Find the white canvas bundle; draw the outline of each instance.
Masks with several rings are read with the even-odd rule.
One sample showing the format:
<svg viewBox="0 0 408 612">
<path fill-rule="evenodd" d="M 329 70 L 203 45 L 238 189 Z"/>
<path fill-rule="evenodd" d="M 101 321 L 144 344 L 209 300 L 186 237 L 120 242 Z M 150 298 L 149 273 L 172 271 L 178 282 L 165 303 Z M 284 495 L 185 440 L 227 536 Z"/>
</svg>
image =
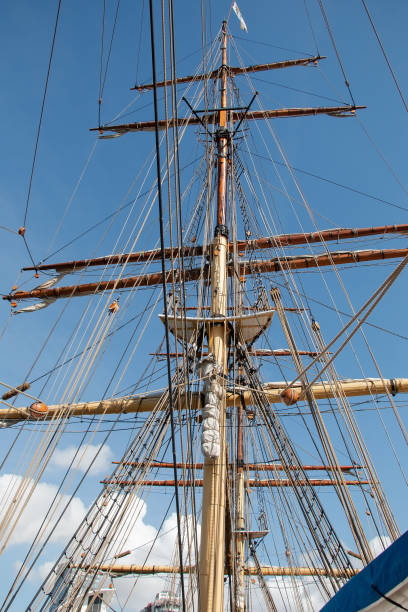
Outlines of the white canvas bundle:
<svg viewBox="0 0 408 612">
<path fill-rule="evenodd" d="M 216 430 L 212 430 L 208 429 L 203 431 L 201 437 L 202 443 L 210 443 L 214 444 L 215 443 L 219 444 L 219 432 Z"/>
<path fill-rule="evenodd" d="M 201 359 L 199 363 L 198 364 L 198 372 L 201 378 L 204 379 L 208 377 L 213 371 L 216 363 L 214 355 L 210 353 L 209 355 Z"/>
<path fill-rule="evenodd" d="M 212 354 L 210 354 L 202 359 L 198 365 L 198 370 L 200 375 L 204 380 L 203 390 L 205 395 L 204 400 L 204 407 L 202 411 L 202 424 L 201 447 L 203 455 L 208 458 L 217 458 L 220 453 L 219 414 L 220 402 L 223 396 L 223 388 L 217 379 L 222 370 Z"/>
<path fill-rule="evenodd" d="M 203 432 L 207 430 L 213 431 L 215 432 L 219 432 L 219 420 L 213 417 L 208 417 L 203 420 L 202 426 L 203 424 Z"/>
<path fill-rule="evenodd" d="M 61 272 L 56 276 L 52 278 L 37 286 L 35 289 L 47 289 L 52 287 L 58 283 L 62 278 L 71 272 L 71 270 L 63 272 Z"/>
<path fill-rule="evenodd" d="M 205 405 L 202 411 L 202 414 L 203 420 L 207 418 L 213 418 L 217 420 L 219 420 L 219 408 L 209 404 L 208 404 L 206 405 Z"/>
<path fill-rule="evenodd" d="M 205 382 L 204 388 L 205 392 L 210 393 L 216 395 L 218 400 L 221 400 L 223 396 L 223 388 L 221 384 L 215 379 L 217 378 L 210 378 L 209 380 Z"/>
<path fill-rule="evenodd" d="M 206 400 L 206 404 L 210 405 L 217 406 L 220 399 L 217 394 L 212 391 L 208 391 L 205 395 Z"/>
<path fill-rule="evenodd" d="M 56 298 L 49 297 L 45 298 L 41 301 L 31 305 L 14 311 L 14 314 L 27 313 L 34 312 L 43 309 L 47 307 L 56 301 Z M 59 282 L 63 277 L 71 272 L 71 270 L 67 270 L 60 273 L 56 276 L 35 287 L 35 289 L 47 289 L 51 288 Z"/>
<path fill-rule="evenodd" d="M 220 446 L 219 442 L 211 442 L 209 443 L 202 440 L 201 442 L 201 446 L 203 454 L 206 457 L 215 459 L 215 458 L 219 457 L 220 453 Z"/>
<path fill-rule="evenodd" d="M 56 301 L 56 298 L 45 298 L 44 300 L 23 308 L 14 311 L 14 315 L 15 314 L 34 312 L 43 309 L 47 307 Z"/>
</svg>

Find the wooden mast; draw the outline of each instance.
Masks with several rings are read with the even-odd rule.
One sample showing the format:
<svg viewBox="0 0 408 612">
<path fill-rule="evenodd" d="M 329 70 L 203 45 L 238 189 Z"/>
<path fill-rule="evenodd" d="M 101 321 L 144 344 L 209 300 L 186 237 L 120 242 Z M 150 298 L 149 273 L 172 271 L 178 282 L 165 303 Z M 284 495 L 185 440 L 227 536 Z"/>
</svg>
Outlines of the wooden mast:
<svg viewBox="0 0 408 612">
<path fill-rule="evenodd" d="M 245 608 L 245 541 L 246 533 L 244 499 L 245 501 L 245 480 L 244 467 L 243 434 L 244 401 L 242 394 L 237 409 L 237 440 L 236 463 L 236 493 L 235 516 L 235 553 L 236 557 L 235 576 L 235 606 L 236 612 L 244 612 Z"/>
<path fill-rule="evenodd" d="M 225 393 L 220 406 L 220 455 L 215 459 L 206 458 L 204 462 L 201 537 L 199 567 L 199 612 L 223 612 L 224 578 L 226 479 L 225 403 Z M 217 133 L 217 157 L 218 178 L 217 201 L 217 221 L 213 245 L 211 283 L 212 292 L 211 303 L 211 316 L 227 316 L 227 277 L 228 233 L 226 225 L 226 195 L 228 139 L 226 110 L 219 110 L 219 125 Z M 228 343 L 225 322 L 211 326 L 209 337 L 209 349 L 223 373 L 227 374 L 227 361 Z M 222 39 L 221 43 L 222 63 L 220 71 L 220 109 L 227 109 L 227 24 L 225 20 L 222 25 Z"/>
</svg>

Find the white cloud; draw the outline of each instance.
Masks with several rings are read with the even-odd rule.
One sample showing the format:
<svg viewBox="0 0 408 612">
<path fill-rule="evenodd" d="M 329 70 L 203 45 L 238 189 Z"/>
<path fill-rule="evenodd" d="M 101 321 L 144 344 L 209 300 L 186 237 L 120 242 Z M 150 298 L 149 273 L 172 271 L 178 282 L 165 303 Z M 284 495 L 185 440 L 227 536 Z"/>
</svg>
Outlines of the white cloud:
<svg viewBox="0 0 408 612">
<path fill-rule="evenodd" d="M 42 582 L 43 581 L 44 581 L 53 567 L 55 563 L 54 561 L 47 561 L 42 564 L 37 568 L 36 573 Z"/>
<path fill-rule="evenodd" d="M 128 550 L 132 550 L 130 554 L 116 561 L 115 564 L 161 565 L 169 565 L 178 564 L 178 559 L 174 558 L 177 533 L 176 514 L 171 514 L 163 524 L 159 534 L 157 527 L 149 523 L 149 514 L 147 505 L 145 501 L 135 496 L 132 500 L 124 517 L 123 524 L 115 533 L 115 539 L 107 556 L 111 559 L 113 555 Z M 148 603 L 154 599 L 156 593 L 177 587 L 179 582 L 179 575 L 153 575 L 151 576 L 126 576 L 113 580 L 116 596 L 111 605 L 115 609 L 122 608 L 129 612 L 138 612 Z M 38 582 L 44 581 L 53 565 L 52 562 L 47 561 L 41 565 L 32 573 Z M 106 587 L 111 581 L 110 577 L 106 575 L 102 577 L 103 584 L 97 585 Z M 191 530 L 191 518 L 187 521 L 182 521 L 182 529 L 186 526 Z M 198 539 L 200 536 L 200 526 L 198 526 Z M 109 505 L 103 507 L 108 512 Z M 185 564 L 189 562 L 185 555 Z M 187 576 L 185 580 L 187 585 Z"/>
<path fill-rule="evenodd" d="M 93 464 L 88 472 L 92 475 L 111 471 L 113 454 L 109 446 L 106 444 L 102 446 L 101 444 L 95 445 L 89 444 L 78 448 L 72 445 L 62 449 L 57 448 L 54 452 L 52 457 L 51 464 L 56 467 L 67 469 L 70 465 L 76 455 L 74 463 L 72 467 L 82 472 L 86 471 L 94 458 L 98 454 Z"/>
<path fill-rule="evenodd" d="M 305 612 L 314 612 L 320 609 L 326 600 L 320 592 L 318 584 L 314 582 L 313 578 L 307 577 L 303 579 L 296 577 L 276 577 L 267 581 L 271 593 L 278 612 L 286 612 L 289 610 L 302 610 Z M 264 607 L 259 607 L 259 612 L 268 610 L 264 604 Z M 260 601 L 264 600 L 260 592 Z"/>
<path fill-rule="evenodd" d="M 115 564 L 178 565 L 179 561 L 176 555 L 177 525 L 176 514 L 172 514 L 165 520 L 159 534 L 158 529 L 147 522 L 148 513 L 146 503 L 139 498 L 135 498 L 135 503 L 129 511 L 123 527 L 117 535 L 115 544 L 112 550 L 116 553 L 131 550 L 130 554 L 116 561 Z M 157 592 L 165 590 L 172 590 L 179 585 L 179 575 L 128 576 L 115 579 L 114 584 L 120 606 L 130 612 L 138 611 L 154 599 Z M 192 520 L 190 516 L 188 520 L 182 520 L 182 533 L 186 533 L 186 527 L 191 535 Z M 195 559 L 188 559 L 187 552 L 188 546 L 185 540 L 184 545 L 184 564 L 195 564 Z M 200 538 L 200 524 L 197 528 L 198 542 Z M 189 578 L 185 576 L 186 586 Z M 137 519 L 133 520 L 136 513 Z"/>
<path fill-rule="evenodd" d="M 150 515 L 146 502 L 137 496 L 129 497 L 130 502 L 121 524 L 117 530 L 108 556 L 112 559 L 114 555 L 130 549 L 130 554 L 115 561 L 115 564 L 178 565 L 176 553 L 177 530 L 176 515 L 172 514 L 166 519 L 159 533 L 157 527 L 151 524 Z M 165 590 L 171 590 L 179 586 L 179 575 L 153 575 L 151 576 L 129 576 L 113 579 L 117 599 L 112 602 L 113 609 L 119 607 L 131 612 L 137 612 L 155 598 L 155 593 Z M 313 612 L 323 605 L 324 599 L 317 584 L 312 577 L 300 578 L 282 577 L 266 578 L 278 612 L 299 609 L 305 612 Z M 36 487 L 33 495 L 26 508 L 17 532 L 12 539 L 13 544 L 31 541 L 56 491 L 56 486 L 41 482 Z M 75 498 L 62 522 L 53 537 L 53 541 L 67 541 L 85 514 L 85 506 L 79 498 Z M 251 584 L 253 607 L 258 612 L 266 612 L 267 608 L 256 575 L 249 578 Z M 389 545 L 390 541 L 387 536 L 377 536 L 370 540 L 369 544 L 375 556 L 383 551 L 382 543 Z M 54 564 L 48 560 L 36 569 L 32 576 L 39 582 L 45 579 Z M 21 479 L 11 474 L 0 478 L 0 498 L 12 481 L 17 486 Z M 182 531 L 189 530 L 192 534 L 192 520 L 190 516 L 188 521 L 183 520 Z M 64 457 L 67 462 L 68 453 L 73 452 L 68 449 L 63 450 L 59 460 L 61 465 Z M 185 544 L 184 559 L 186 564 L 194 564 L 196 560 L 187 558 L 187 547 Z M 148 503 L 150 507 L 156 504 L 159 497 L 153 495 Z M 104 586 L 108 585 L 111 579 L 106 575 Z M 306 566 L 311 561 L 310 552 L 303 561 L 307 558 Z M 200 524 L 196 538 L 200 541 Z M 188 586 L 188 576 L 185 575 L 185 585 Z M 16 560 L 15 565 L 17 571 L 19 564 Z"/>
<path fill-rule="evenodd" d="M 14 528 L 8 545 L 30 543 L 35 537 L 47 512 L 57 493 L 57 489 L 55 485 L 43 482 L 34 484 L 30 479 L 21 504 L 18 504 L 18 508 L 23 507 L 22 515 L 18 518 L 18 525 Z M 6 518 L 6 533 L 12 528 L 17 517 L 12 511 L 14 501 L 11 496 L 11 492 L 17 488 L 22 482 L 21 476 L 10 474 L 6 474 L 0 477 L 0 499 L 2 503 L 0 507 L 0 523 Z M 74 497 L 67 510 L 63 519 L 57 527 L 51 538 L 51 542 L 64 541 L 71 536 L 85 515 L 86 508 L 80 497 Z M 69 495 L 57 495 L 54 504 L 60 503 L 56 516 L 69 500 Z M 55 524 L 55 515 L 47 526 L 47 534 Z M 32 495 L 28 500 L 28 495 L 32 490 Z"/>
<path fill-rule="evenodd" d="M 313 612 L 320 609 L 328 599 L 323 596 L 316 581 L 312 578 L 306 578 L 302 584 L 302 579 L 298 578 L 293 579 L 288 577 L 276 577 L 273 579 L 268 579 L 267 581 L 278 612 L 283 612 L 289 610 L 302 609 L 306 612 Z M 390 537 L 382 535 L 372 538 L 369 542 L 370 548 L 374 556 L 379 555 L 391 542 Z M 258 612 L 266 612 L 267 608 L 264 603 L 261 591 L 257 583 L 255 591 L 258 603 L 256 608 Z M 362 568 L 362 563 L 352 558 L 353 566 L 359 569 Z M 303 559 L 307 561 L 303 565 L 311 565 L 309 556 L 304 554 Z M 330 589 L 327 579 L 324 579 L 327 583 L 328 588 Z M 349 548 L 346 544 L 344 549 L 348 550 Z M 294 595 L 297 589 L 297 596 Z"/>
<path fill-rule="evenodd" d="M 376 536 L 369 541 L 369 546 L 372 552 L 375 557 L 382 553 L 391 543 L 390 537 L 385 535 Z"/>
</svg>

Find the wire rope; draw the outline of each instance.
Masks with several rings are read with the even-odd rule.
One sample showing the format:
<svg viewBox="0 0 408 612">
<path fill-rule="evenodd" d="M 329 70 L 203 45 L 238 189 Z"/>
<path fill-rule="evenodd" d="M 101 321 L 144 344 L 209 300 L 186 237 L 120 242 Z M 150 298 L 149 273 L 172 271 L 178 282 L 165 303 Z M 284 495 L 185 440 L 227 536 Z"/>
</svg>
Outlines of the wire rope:
<svg viewBox="0 0 408 612">
<path fill-rule="evenodd" d="M 52 39 L 51 47 L 47 71 L 43 94 L 40 116 L 38 125 L 31 171 L 30 176 L 25 208 L 23 226 L 26 226 L 28 211 L 30 200 L 32 185 L 36 163 L 39 142 L 45 107 L 49 81 L 54 53 L 55 44 L 60 15 L 62 0 L 59 0 Z M 32 258 L 25 239 L 24 240 L 31 258 Z"/>
</svg>

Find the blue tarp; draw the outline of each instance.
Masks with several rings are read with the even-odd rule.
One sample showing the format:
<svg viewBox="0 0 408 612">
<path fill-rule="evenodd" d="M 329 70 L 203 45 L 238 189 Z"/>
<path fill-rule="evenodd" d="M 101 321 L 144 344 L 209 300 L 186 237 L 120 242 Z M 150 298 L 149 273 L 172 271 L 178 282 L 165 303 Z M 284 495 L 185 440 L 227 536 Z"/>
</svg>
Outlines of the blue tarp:
<svg viewBox="0 0 408 612">
<path fill-rule="evenodd" d="M 383 598 L 380 594 L 386 595 L 405 580 L 408 576 L 408 530 L 397 540 L 363 569 L 360 573 L 349 580 L 319 612 L 357 612 Z"/>
</svg>

